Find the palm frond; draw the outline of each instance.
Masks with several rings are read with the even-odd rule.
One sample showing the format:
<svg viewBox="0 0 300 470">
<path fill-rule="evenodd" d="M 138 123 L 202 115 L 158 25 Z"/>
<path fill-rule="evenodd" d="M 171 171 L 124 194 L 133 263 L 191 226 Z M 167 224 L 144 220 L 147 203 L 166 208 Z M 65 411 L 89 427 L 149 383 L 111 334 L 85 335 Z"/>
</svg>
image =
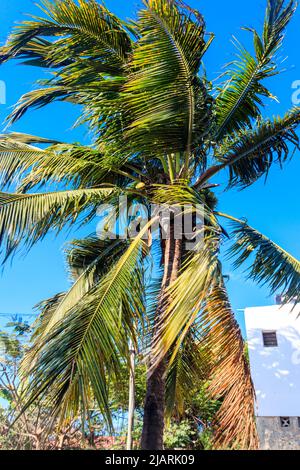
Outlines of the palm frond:
<svg viewBox="0 0 300 470">
<path fill-rule="evenodd" d="M 195 322 L 203 305 L 204 299 L 208 292 L 213 281 L 218 274 L 218 257 L 220 238 L 220 234 L 217 228 L 213 228 L 205 227 L 207 232 L 203 239 L 199 244 L 199 248 L 187 257 L 179 276 L 166 290 L 165 294 L 168 301 L 161 318 L 153 341 L 153 353 L 155 365 L 171 351 L 170 365 L 172 363 L 183 341 Z"/>
<path fill-rule="evenodd" d="M 207 348 L 215 359 L 215 363 L 211 372 L 212 381 L 210 385 L 210 390 L 214 398 L 222 400 L 222 404 L 215 418 L 216 431 L 214 445 L 218 448 L 228 448 L 249 450 L 258 448 L 258 440 L 255 422 L 255 412 L 254 407 L 255 393 L 251 378 L 249 365 L 245 356 L 244 344 L 240 329 L 234 317 L 227 295 L 226 290 L 222 284 L 213 285 L 206 298 L 206 304 L 201 316 L 201 325 L 204 336 L 202 348 Z"/>
<path fill-rule="evenodd" d="M 69 101 L 83 105 L 90 105 L 89 112 L 92 108 L 92 104 L 95 100 L 101 109 L 93 119 L 100 120 L 97 127 L 101 128 L 101 120 L 108 120 L 109 111 L 104 106 L 105 98 L 109 98 L 111 111 L 114 103 L 112 93 L 120 89 L 123 84 L 124 66 L 127 62 L 132 50 L 132 42 L 128 27 L 105 7 L 94 0 L 80 0 L 79 4 L 73 0 L 57 0 L 53 2 L 45 0 L 43 10 L 47 18 L 35 17 L 18 25 L 2 49 L 2 60 L 16 57 L 27 58 L 30 65 L 44 66 L 52 69 L 52 78 L 38 82 L 41 87 L 26 94 L 20 99 L 9 118 L 9 122 L 15 122 L 29 109 L 44 106 L 56 100 Z M 52 42 L 43 40 L 45 36 L 56 39 Z M 116 112 L 113 116 L 117 122 Z M 104 97 L 100 98 L 104 92 Z"/>
<path fill-rule="evenodd" d="M 0 63 L 4 62 L 15 57 L 22 60 L 23 58 L 23 64 L 35 66 L 40 67 L 45 67 L 49 65 L 48 56 L 53 47 L 53 43 L 43 38 L 34 38 L 25 45 L 15 56 L 10 53 L 10 47 L 7 45 L 0 47 Z M 70 59 L 66 62 L 69 63 Z"/>
<path fill-rule="evenodd" d="M 116 104 L 112 97 L 117 95 L 121 90 L 125 79 L 121 76 L 115 77 L 109 77 L 108 72 L 108 67 L 97 65 L 97 61 L 89 60 L 82 60 L 70 65 L 65 66 L 63 70 L 55 74 L 51 79 L 43 80 L 38 82 L 39 87 L 23 95 L 16 104 L 13 110 L 7 118 L 8 123 L 12 124 L 19 120 L 29 109 L 38 109 L 55 101 L 65 101 L 84 106 L 90 110 L 88 104 L 91 104 L 93 100 L 97 100 L 97 104 L 104 113 L 104 109 L 105 98 L 109 97 L 111 107 Z M 98 119 L 101 119 L 101 113 L 98 113 Z M 101 94 L 104 95 L 101 100 Z"/>
<path fill-rule="evenodd" d="M 168 417 L 175 416 L 182 416 L 186 409 L 186 401 L 190 395 L 190 391 L 205 381 L 209 375 L 208 370 L 209 370 L 207 356 L 202 348 L 200 336 L 195 329 L 191 329 L 186 336 L 182 343 L 167 372 L 166 381 L 166 413 Z"/>
<path fill-rule="evenodd" d="M 40 188 L 48 183 L 54 184 L 59 183 L 75 188 L 96 186 L 100 184 L 115 184 L 119 186 L 125 186 L 131 181 L 139 180 L 136 175 L 132 174 L 132 170 L 127 170 L 126 163 L 129 155 L 117 153 L 111 156 L 103 153 L 93 147 L 88 147 L 72 144 L 61 144 L 55 143 L 45 149 L 30 145 L 27 143 L 46 143 L 47 139 L 21 134 L 12 133 L 5 135 L 0 135 L 0 164 L 1 188 L 3 189 L 17 183 L 17 192 L 26 192 L 36 187 Z"/>
<path fill-rule="evenodd" d="M 84 240 L 72 242 L 73 248 L 68 252 L 67 261 L 69 268 L 73 274 L 78 273 L 71 287 L 61 299 L 57 305 L 47 326 L 42 333 L 41 338 L 45 337 L 50 330 L 57 324 L 63 320 L 70 310 L 76 306 L 83 298 L 99 281 L 109 270 L 109 267 L 117 261 L 121 257 L 127 246 L 126 242 L 121 240 L 103 241 L 96 238 L 89 238 Z M 76 248 L 73 247 L 76 243 Z"/>
<path fill-rule="evenodd" d="M 11 141 L 19 143 L 30 144 L 59 144 L 60 142 L 56 140 L 28 134 L 16 132 L 9 132 L 6 134 L 1 134 L 0 137 L 0 141 Z"/>
<path fill-rule="evenodd" d="M 282 118 L 276 117 L 272 120 L 268 119 L 264 120 L 260 118 L 256 121 L 256 125 L 250 128 L 247 127 L 226 138 L 215 148 L 214 157 L 223 163 L 209 167 L 198 179 L 194 186 L 196 188 L 205 187 L 206 182 L 221 171 L 227 168 L 229 169 L 229 180 L 228 187 L 236 186 L 246 187 L 252 184 L 265 174 L 266 178 L 274 161 L 282 165 L 293 153 L 288 144 L 292 144 L 295 148 L 299 148 L 299 139 L 295 131 L 299 125 L 300 119 L 299 107 L 295 107 Z"/>
<path fill-rule="evenodd" d="M 191 152 L 194 133 L 203 134 L 206 123 L 205 119 L 208 106 L 205 88 L 197 76 L 200 65 L 201 59 L 208 45 L 204 40 L 205 26 L 202 16 L 194 11 L 187 10 L 182 3 L 175 0 L 149 0 L 144 2 L 146 8 L 140 11 L 137 25 L 140 37 L 134 49 L 133 58 L 130 65 L 133 72 L 125 88 L 127 105 L 132 120 L 126 133 L 127 137 L 136 145 L 137 149 L 144 151 L 148 154 L 155 151 L 170 153 L 178 151 Z M 198 116 L 196 120 L 196 97 L 197 93 L 199 100 Z M 202 109 L 199 108 L 202 96 Z"/>
<path fill-rule="evenodd" d="M 66 293 L 65 292 L 61 292 L 47 299 L 43 300 L 36 304 L 34 308 L 38 315 L 35 321 L 32 326 L 33 332 L 31 337 L 31 341 L 34 342 L 37 337 L 40 337 L 47 326 L 53 315 L 57 307 L 63 299 Z"/>
<path fill-rule="evenodd" d="M 216 101 L 215 109 L 217 120 L 216 134 L 215 139 L 220 140 L 228 133 L 242 129 L 244 125 L 250 126 L 252 119 L 255 119 L 261 115 L 260 107 L 263 105 L 262 97 L 269 97 L 274 98 L 267 88 L 262 84 L 263 80 L 278 73 L 278 69 L 276 61 L 276 55 L 282 44 L 286 27 L 295 12 L 296 4 L 294 0 L 288 1 L 286 4 L 285 0 L 268 0 L 268 4 L 262 37 L 255 30 L 251 30 L 253 33 L 255 55 L 252 55 L 238 43 L 239 55 L 238 59 L 228 66 L 225 72 L 227 79 L 220 89 Z"/>
<path fill-rule="evenodd" d="M 81 213 L 88 210 L 94 214 L 98 204 L 109 199 L 115 192 L 114 188 L 95 188 L 91 189 L 85 189 L 53 192 L 53 193 L 28 194 L 24 195 L 18 194 L 0 193 L 0 237 L 2 248 L 5 247 L 6 257 L 10 256 L 23 241 L 27 248 L 43 238 L 51 228 L 58 231 L 65 225 L 76 221 Z M 88 214 L 84 217 L 88 218 Z"/>
<path fill-rule="evenodd" d="M 228 187 L 237 186 L 244 188 L 252 184 L 263 176 L 267 177 L 272 164 L 276 162 L 282 165 L 293 153 L 291 145 L 299 149 L 299 139 L 295 131 L 300 123 L 300 109 L 296 106 L 282 118 L 279 117 L 272 120 L 258 120 L 255 127 L 252 130 L 247 128 L 240 131 L 233 136 L 224 140 L 221 145 L 216 148 L 215 157 L 223 163 L 215 168 L 214 174 L 222 169 L 228 168 L 229 172 L 229 180 Z"/>
<path fill-rule="evenodd" d="M 149 199 L 154 203 L 162 205 L 177 206 L 192 205 L 194 206 L 203 204 L 203 195 L 192 188 L 184 182 L 179 181 L 175 184 L 169 185 L 165 184 L 153 184 L 149 189 Z"/>
<path fill-rule="evenodd" d="M 84 239 L 75 239 L 68 243 L 65 251 L 68 270 L 72 279 L 76 280 L 90 265 L 95 263 L 100 256 L 101 263 L 98 263 L 97 270 L 95 274 L 95 278 L 99 277 L 103 273 L 108 270 L 110 265 L 114 263 L 117 257 L 126 249 L 128 242 L 125 240 L 118 239 L 114 240 L 102 240 L 93 236 L 91 236 Z"/>
<path fill-rule="evenodd" d="M 300 261 L 294 257 L 278 245 L 262 234 L 250 226 L 245 222 L 234 219 L 232 223 L 234 228 L 232 233 L 235 237 L 235 241 L 229 252 L 229 256 L 235 259 L 233 267 L 238 268 L 248 261 L 250 262 L 250 266 L 247 270 L 249 278 L 262 285 L 268 285 L 272 294 L 280 292 L 284 295 L 284 303 L 296 303 L 300 301 Z"/>
<path fill-rule="evenodd" d="M 100 409 L 107 421 L 111 423 L 110 411 L 108 401 L 108 378 L 119 374 L 125 369 L 121 366 L 128 363 L 128 339 L 132 338 L 133 343 L 136 344 L 135 330 L 137 322 L 142 321 L 144 309 L 143 264 L 143 259 L 146 247 L 142 239 L 144 231 L 134 240 L 121 257 L 86 295 L 72 308 L 68 312 L 62 321 L 53 325 L 45 338 L 34 345 L 23 364 L 23 372 L 31 377 L 26 393 L 27 397 L 26 408 L 38 398 L 47 398 L 54 414 L 61 414 L 65 409 L 72 393 L 80 378 L 84 381 L 85 388 L 91 387 Z M 55 397 L 48 391 L 55 390 Z"/>
<path fill-rule="evenodd" d="M 25 21 L 17 26 L 4 47 L 2 60 L 8 60 L 6 59 L 28 51 L 28 46 L 33 39 L 50 36 L 62 36 L 68 38 L 68 48 L 75 54 L 85 54 L 92 51 L 97 52 L 97 56 L 105 60 L 114 61 L 119 64 L 123 64 L 128 54 L 131 50 L 131 40 L 122 22 L 104 7 L 94 0 L 80 0 L 79 5 L 73 0 L 58 0 L 53 1 L 44 0 L 42 9 L 47 18 L 34 17 L 29 21 Z"/>
<path fill-rule="evenodd" d="M 18 120 L 31 108 L 40 108 L 51 103 L 56 100 L 61 100 L 63 101 L 68 99 L 76 92 L 70 87 L 53 86 L 46 88 L 40 88 L 29 92 L 23 95 L 14 108 L 13 112 L 8 116 L 7 121 L 11 124 L 15 123 Z"/>
</svg>

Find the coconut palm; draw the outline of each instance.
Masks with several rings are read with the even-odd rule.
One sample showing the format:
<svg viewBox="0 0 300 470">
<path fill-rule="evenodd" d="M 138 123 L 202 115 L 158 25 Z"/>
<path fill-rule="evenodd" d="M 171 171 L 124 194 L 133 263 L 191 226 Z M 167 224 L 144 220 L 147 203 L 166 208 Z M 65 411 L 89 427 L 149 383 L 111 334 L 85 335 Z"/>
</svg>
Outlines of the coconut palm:
<svg viewBox="0 0 300 470">
<path fill-rule="evenodd" d="M 167 235 L 162 228 L 158 242 L 152 240 L 148 233 L 164 216 L 155 214 L 130 241 L 88 239 L 80 243 L 70 256 L 76 272 L 71 290 L 46 303 L 31 351 L 23 367 L 29 377 L 28 404 L 40 398 L 47 398 L 55 414 L 63 419 L 94 396 L 103 414 L 110 424 L 109 381 L 116 381 L 129 357 L 128 344 L 133 343 L 144 356 L 149 368 L 141 445 L 143 449 L 162 449 L 164 420 L 167 413 L 181 413 L 192 384 L 204 375 L 209 376 L 211 393 L 223 402 L 216 418 L 215 446 L 254 449 L 257 443 L 254 415 L 254 393 L 240 330 L 234 318 L 224 283 L 219 249 L 226 242 L 235 267 L 248 263 L 248 276 L 272 291 L 284 291 L 286 303 L 300 300 L 300 262 L 243 220 L 218 212 L 214 190 L 219 174 L 227 179 L 226 189 L 237 188 L 245 189 L 267 175 L 274 164 L 283 165 L 299 144 L 296 129 L 300 121 L 300 108 L 292 108 L 283 117 L 263 118 L 264 102 L 275 98 L 265 85 L 265 79 L 279 74 L 278 52 L 282 45 L 286 27 L 295 12 L 295 1 L 268 0 L 262 33 L 251 29 L 254 51 L 250 52 L 237 43 L 237 60 L 227 65 L 215 88 L 207 78 L 202 65 L 204 56 L 214 38 L 207 33 L 202 15 L 179 0 L 144 0 L 136 20 L 125 23 L 95 0 L 42 1 L 43 16 L 31 18 L 17 26 L 1 50 L 1 60 L 21 59 L 25 64 L 48 69 L 52 78 L 39 82 L 39 87 L 23 96 L 8 119 L 12 124 L 32 108 L 38 108 L 56 100 L 71 102 L 81 107 L 81 121 L 92 131 L 93 141 L 89 147 L 61 143 L 28 135 L 12 133 L 1 136 L 0 159 L 2 190 L 16 184 L 16 193 L 0 193 L 0 236 L 6 259 L 20 247 L 29 248 L 53 229 L 59 231 L 67 225 L 89 223 L 97 215 L 97 207 L 103 203 L 116 207 L 117 218 L 122 219 L 118 198 L 125 195 L 133 205 L 158 203 L 168 207 L 169 224 Z M 184 209 L 191 206 L 194 236 L 202 234 L 196 250 L 188 251 L 187 239 L 177 239 L 175 207 Z M 150 268 L 145 266 L 149 258 L 161 261 L 155 282 L 146 283 Z M 115 221 L 107 214 L 105 229 L 110 231 Z M 198 229 L 199 205 L 203 213 L 203 224 Z M 226 231 L 221 224 L 229 219 L 231 231 Z"/>
</svg>

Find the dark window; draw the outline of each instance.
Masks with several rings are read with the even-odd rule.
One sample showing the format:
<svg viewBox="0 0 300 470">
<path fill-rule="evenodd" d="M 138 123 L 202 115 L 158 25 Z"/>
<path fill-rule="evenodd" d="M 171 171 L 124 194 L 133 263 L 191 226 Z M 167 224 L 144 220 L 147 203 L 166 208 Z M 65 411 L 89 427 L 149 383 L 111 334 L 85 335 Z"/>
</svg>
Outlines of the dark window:
<svg viewBox="0 0 300 470">
<path fill-rule="evenodd" d="M 263 343 L 265 347 L 276 347 L 278 346 L 277 335 L 276 331 L 266 331 L 262 333 L 263 335 Z"/>
<path fill-rule="evenodd" d="M 281 417 L 280 419 L 280 423 L 282 428 L 289 428 L 290 426 L 290 418 L 288 417 Z"/>
<path fill-rule="evenodd" d="M 298 426 L 300 429 L 300 417 L 298 417 Z"/>
</svg>

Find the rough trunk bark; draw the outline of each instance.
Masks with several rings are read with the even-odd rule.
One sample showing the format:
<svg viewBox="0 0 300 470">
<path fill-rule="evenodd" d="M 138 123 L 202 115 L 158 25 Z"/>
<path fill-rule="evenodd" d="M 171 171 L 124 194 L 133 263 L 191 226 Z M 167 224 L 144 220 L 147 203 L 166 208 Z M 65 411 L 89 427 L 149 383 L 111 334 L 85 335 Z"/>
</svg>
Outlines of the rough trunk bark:
<svg viewBox="0 0 300 470">
<path fill-rule="evenodd" d="M 143 429 L 142 433 L 141 446 L 142 450 L 163 450 L 163 444 L 164 423 L 165 405 L 165 381 L 166 365 L 164 360 L 148 375 L 147 382 L 146 395 L 144 409 Z M 168 303 L 168 299 L 165 293 L 166 289 L 178 276 L 181 264 L 182 246 L 182 240 L 175 240 L 174 235 L 174 227 L 172 222 L 171 224 L 169 236 L 163 245 L 164 274 L 161 287 L 160 300 L 157 309 L 154 329 L 162 317 L 166 306 Z"/>
</svg>

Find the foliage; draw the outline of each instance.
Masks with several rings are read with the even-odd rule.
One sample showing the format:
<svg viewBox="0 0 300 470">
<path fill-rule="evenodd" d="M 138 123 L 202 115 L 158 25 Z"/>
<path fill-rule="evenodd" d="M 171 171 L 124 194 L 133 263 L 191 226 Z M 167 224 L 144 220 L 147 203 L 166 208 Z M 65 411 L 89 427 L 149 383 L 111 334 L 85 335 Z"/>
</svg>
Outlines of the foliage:
<svg viewBox="0 0 300 470">
<path fill-rule="evenodd" d="M 195 432 L 192 428 L 191 424 L 187 420 L 182 420 L 178 423 L 172 423 L 166 428 L 164 436 L 165 449 L 179 449 L 181 448 L 186 449 L 191 447 L 193 439 Z"/>
<path fill-rule="evenodd" d="M 29 336 L 31 331 L 31 327 L 20 319 L 9 322 L 6 326 L 5 330 L 0 332 L 0 396 L 3 400 L 3 404 L 0 407 L 0 450 L 34 450 L 71 448 L 78 447 L 80 448 L 88 446 L 88 440 L 82 437 L 80 418 L 67 424 L 62 428 L 58 428 L 57 423 L 52 423 L 52 429 L 50 426 L 51 421 L 50 417 L 51 413 L 44 403 L 39 401 L 32 406 L 22 414 L 16 423 L 15 418 L 21 411 L 24 404 L 22 397 L 22 385 L 19 379 L 19 373 L 20 363 L 28 347 Z"/>
<path fill-rule="evenodd" d="M 121 411 L 126 412 L 128 408 L 128 383 L 129 377 L 128 370 L 124 364 L 123 369 L 124 372 L 121 376 L 117 383 L 113 382 L 111 386 L 112 388 L 110 395 L 111 405 L 112 409 L 116 411 L 123 410 Z M 135 402 L 137 413 L 142 414 L 142 410 L 145 397 L 146 387 L 146 368 L 144 364 L 139 362 L 136 364 L 135 379 Z"/>
<path fill-rule="evenodd" d="M 80 226 L 94 220 L 99 203 L 110 204 L 116 208 L 117 223 L 122 224 L 118 196 L 127 197 L 131 203 L 174 205 L 182 208 L 188 203 L 193 205 L 193 221 L 199 216 L 197 205 L 204 206 L 203 238 L 196 251 L 188 251 L 184 240 L 180 247 L 178 272 L 168 276 L 168 268 L 160 261 L 168 243 L 161 237 L 158 248 L 147 235 L 152 225 L 163 220 L 154 216 L 129 243 L 118 240 L 99 241 L 93 236 L 73 244 L 67 259 L 73 283 L 69 291 L 57 295 L 42 304 L 31 347 L 21 367 L 26 378 L 24 413 L 40 399 L 61 426 L 82 414 L 85 418 L 93 407 L 101 413 L 108 427 L 112 427 L 112 409 L 125 405 L 126 393 L 116 397 L 117 385 L 127 379 L 129 372 L 129 344 L 133 344 L 151 373 L 163 358 L 167 366 L 166 389 L 167 417 L 186 420 L 177 427 L 172 445 L 179 445 L 192 423 L 184 416 L 191 402 L 191 391 L 209 381 L 209 392 L 218 405 L 207 421 L 213 425 L 213 448 L 257 448 L 257 436 L 254 417 L 254 392 L 242 338 L 224 286 L 220 250 L 225 243 L 230 244 L 234 267 L 246 265 L 253 280 L 268 285 L 272 291 L 283 289 L 289 302 L 299 295 L 300 265 L 298 260 L 247 224 L 217 210 L 218 201 L 211 178 L 226 175 L 225 189 L 248 187 L 267 175 L 276 162 L 282 166 L 299 146 L 297 131 L 300 121 L 299 108 L 293 108 L 282 117 L 263 117 L 263 107 L 273 95 L 264 81 L 280 73 L 279 54 L 287 27 L 296 8 L 295 1 L 268 0 L 262 32 L 251 29 L 254 51 L 248 51 L 238 44 L 239 57 L 227 66 L 215 87 L 205 74 L 203 62 L 214 37 L 207 33 L 204 17 L 180 0 L 144 0 L 135 22 L 123 22 L 96 0 L 43 0 L 41 17 L 33 17 L 15 27 L 0 53 L 1 63 L 14 58 L 48 71 L 50 77 L 39 82 L 37 88 L 22 96 L 8 119 L 14 123 L 31 109 L 41 107 L 58 100 L 71 102 L 82 110 L 80 122 L 86 125 L 92 136 L 91 145 L 67 144 L 19 133 L 4 134 L 0 139 L 0 169 L 2 180 L 0 199 L 0 241 L 5 260 L 22 247 L 27 250 L 53 230 L 59 231 L 66 226 Z M 146 283 L 152 260 L 163 272 L 157 282 Z M 234 221 L 234 229 L 227 232 L 222 225 L 225 218 Z M 114 222 L 107 215 L 105 236 Z M 209 446 L 209 434 L 205 434 L 204 446 Z M 200 417 L 199 403 L 192 406 Z M 13 185 L 15 193 L 3 192 Z M 113 392 L 114 404 L 109 400 Z"/>
</svg>

